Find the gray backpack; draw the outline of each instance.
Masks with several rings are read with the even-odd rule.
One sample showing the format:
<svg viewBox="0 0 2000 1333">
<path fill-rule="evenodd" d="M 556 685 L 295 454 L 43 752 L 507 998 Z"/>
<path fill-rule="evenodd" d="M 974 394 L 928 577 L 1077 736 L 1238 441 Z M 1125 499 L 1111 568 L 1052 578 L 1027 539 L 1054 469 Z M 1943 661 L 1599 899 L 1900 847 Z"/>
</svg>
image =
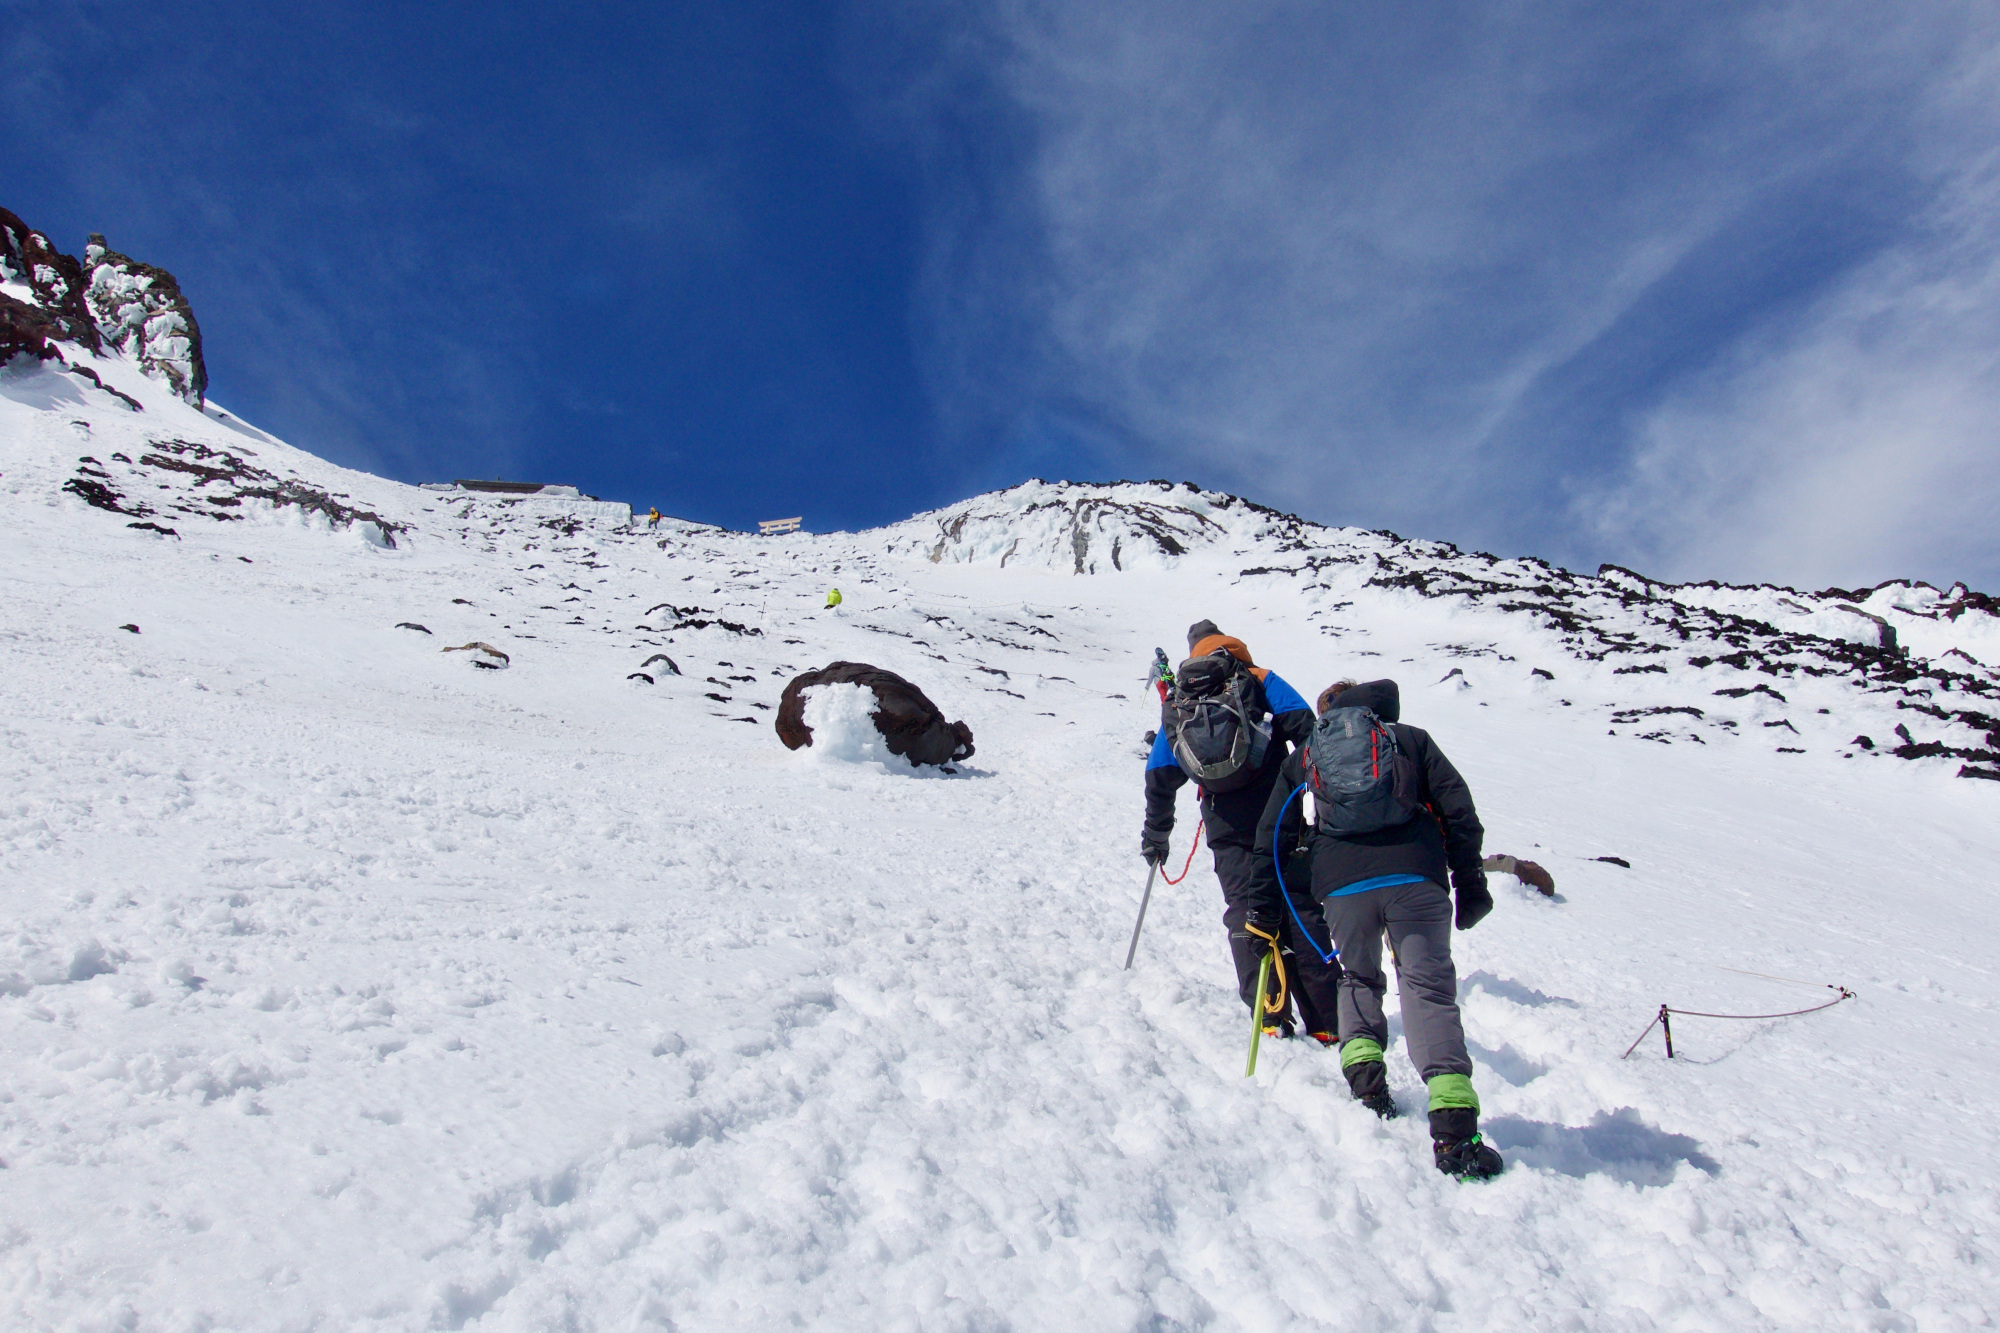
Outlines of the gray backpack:
<svg viewBox="0 0 2000 1333">
<path fill-rule="evenodd" d="M 1249 785 L 1260 775 L 1272 740 L 1272 728 L 1260 701 L 1252 705 L 1255 680 L 1236 658 L 1220 653 L 1185 661 L 1175 674 L 1175 685 L 1165 705 L 1163 720 L 1174 758 L 1186 774 L 1209 793 L 1229 792 Z"/>
<path fill-rule="evenodd" d="M 1314 800 L 1318 830 L 1333 836 L 1364 834 L 1403 824 L 1421 810 L 1421 777 L 1413 757 L 1403 752 L 1392 729 L 1367 708 L 1347 707 L 1330 709 L 1318 718 L 1306 747 L 1307 778 Z"/>
</svg>

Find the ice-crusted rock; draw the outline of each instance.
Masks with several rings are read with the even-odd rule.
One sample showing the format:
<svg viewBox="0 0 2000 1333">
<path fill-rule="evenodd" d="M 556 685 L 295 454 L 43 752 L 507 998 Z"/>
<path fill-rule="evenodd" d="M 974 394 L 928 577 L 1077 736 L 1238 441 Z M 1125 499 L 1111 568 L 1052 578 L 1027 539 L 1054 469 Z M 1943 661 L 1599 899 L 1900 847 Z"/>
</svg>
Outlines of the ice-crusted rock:
<svg viewBox="0 0 2000 1333">
<path fill-rule="evenodd" d="M 1831 588 L 1814 592 L 1770 585 L 1730 585 L 1709 581 L 1677 585 L 1657 581 L 1615 566 L 1603 566 L 1599 575 L 1648 596 L 1665 598 L 1679 604 L 1749 617 L 1784 630 L 1799 630 L 1825 637 L 1933 659 L 1952 653 L 1974 665 L 2000 667 L 2000 603 L 1959 583 L 1944 592 L 1926 583 L 1894 579 L 1867 590 Z"/>
<path fill-rule="evenodd" d="M 9 327 L 40 325 L 42 338 L 73 342 L 94 352 L 100 349 L 98 330 L 84 296 L 88 279 L 76 258 L 56 251 L 44 234 L 31 228 L 12 212 L 0 207 L 0 293 L 7 297 Z M 39 313 L 40 321 L 22 314 L 18 306 Z"/>
<path fill-rule="evenodd" d="M 1672 584 L 1607 564 L 1592 578 L 1535 559 L 1508 560 L 1385 532 L 1326 527 L 1229 494 L 1166 482 L 1088 484 L 1034 481 L 924 514 L 883 530 L 887 551 L 943 563 L 1025 565 L 1081 574 L 1171 568 L 1191 554 L 1241 555 L 1249 564 L 1243 575 L 1270 573 L 1311 576 L 1339 565 L 1366 566 L 1371 586 L 1405 588 L 1424 596 L 1502 597 L 1510 609 L 1539 611 L 1560 624 L 1584 624 L 1596 605 L 1653 606 L 1662 626 L 1694 621 L 1744 624 L 1763 634 L 1831 642 L 1843 660 L 1850 649 L 1870 650 L 1891 665 L 1912 656 L 2000 670 L 2000 603 L 1959 583 L 1946 591 L 1900 579 L 1871 589 L 1810 592 L 1770 585 Z M 1615 641 L 1577 645 L 1587 651 L 1621 651 Z"/>
<path fill-rule="evenodd" d="M 84 296 L 103 342 L 139 364 L 148 374 L 166 381 L 178 396 L 198 407 L 202 405 L 207 384 L 198 324 L 172 273 L 110 250 L 103 235 L 92 234 L 84 254 L 88 281 Z"/>
<path fill-rule="evenodd" d="M 198 323 L 172 274 L 109 249 L 102 235 L 92 234 L 83 262 L 54 248 L 45 236 L 8 210 L 0 209 L 0 363 L 26 352 L 41 360 L 64 359 L 53 344 L 69 343 L 95 354 L 111 348 L 135 362 L 149 375 L 165 381 L 178 396 L 198 408 L 203 404 L 207 382 Z"/>
<path fill-rule="evenodd" d="M 247 510 L 288 510 L 307 520 L 320 519 L 330 528 L 353 529 L 373 544 L 393 549 L 406 526 L 296 476 L 278 472 L 251 462 L 257 453 L 239 445 L 235 453 L 196 441 L 155 437 L 136 460 L 123 453 L 112 453 L 105 461 L 89 455 L 79 458 L 73 474 L 60 489 L 94 508 L 138 520 L 126 526 L 177 535 L 177 531 L 151 521 L 156 518 L 201 519 L 217 523 L 242 521 Z"/>
</svg>

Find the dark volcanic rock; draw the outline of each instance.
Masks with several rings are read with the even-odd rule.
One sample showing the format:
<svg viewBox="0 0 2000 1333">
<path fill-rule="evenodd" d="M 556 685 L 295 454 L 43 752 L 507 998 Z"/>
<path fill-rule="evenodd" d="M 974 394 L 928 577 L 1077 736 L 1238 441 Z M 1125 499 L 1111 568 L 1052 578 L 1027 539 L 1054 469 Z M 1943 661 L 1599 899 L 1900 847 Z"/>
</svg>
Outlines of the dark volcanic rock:
<svg viewBox="0 0 2000 1333">
<path fill-rule="evenodd" d="M 123 477 L 116 477 L 93 457 L 79 458 L 76 474 L 61 488 L 97 508 L 136 517 L 151 516 L 155 511 L 125 496 L 116 483 L 178 493 L 175 498 L 155 499 L 176 514 L 219 522 L 238 521 L 242 516 L 232 512 L 248 500 L 263 500 L 275 508 L 294 507 L 305 513 L 323 515 L 332 527 L 373 524 L 382 544 L 393 548 L 406 526 L 347 502 L 347 496 L 333 494 L 295 478 L 281 475 L 247 461 L 252 451 L 242 450 L 243 456 L 187 440 L 155 438 L 135 462 L 123 455 L 112 455 L 112 461 L 122 465 Z"/>
<path fill-rule="evenodd" d="M 52 343 L 62 337 L 61 327 L 47 312 L 5 294 L 0 294 L 0 365 L 4 365 L 18 355 L 26 354 L 43 361 L 62 358 L 60 352 Z"/>
<path fill-rule="evenodd" d="M 822 669 L 806 672 L 794 678 L 784 690 L 774 726 L 782 742 L 793 751 L 812 744 L 812 731 L 803 721 L 804 693 L 815 686 L 845 683 L 858 683 L 872 690 L 879 703 L 871 718 L 890 751 L 916 764 L 942 765 L 974 754 L 973 733 L 963 721 L 947 722 L 942 712 L 919 688 L 892 672 L 869 665 L 837 661 Z"/>
<path fill-rule="evenodd" d="M 1548 897 L 1553 897 L 1555 892 L 1554 881 L 1549 872 L 1537 863 L 1502 854 L 1488 855 L 1482 860 L 1482 868 L 1488 871 L 1513 875 L 1521 881 Z"/>
<path fill-rule="evenodd" d="M 78 344 L 94 352 L 100 350 L 99 333 L 84 295 L 89 282 L 76 258 L 56 251 L 43 234 L 28 227 L 18 216 L 0 207 L 0 278 L 26 283 L 35 292 L 37 306 L 57 331 L 47 336 Z"/>
</svg>

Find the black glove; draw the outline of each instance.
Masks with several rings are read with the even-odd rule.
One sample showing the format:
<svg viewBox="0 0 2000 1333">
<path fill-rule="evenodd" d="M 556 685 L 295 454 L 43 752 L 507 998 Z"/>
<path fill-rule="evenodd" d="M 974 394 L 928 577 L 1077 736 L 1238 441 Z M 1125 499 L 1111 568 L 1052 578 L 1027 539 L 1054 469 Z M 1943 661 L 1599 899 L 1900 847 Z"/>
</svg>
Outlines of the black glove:
<svg viewBox="0 0 2000 1333">
<path fill-rule="evenodd" d="M 1485 872 L 1477 867 L 1451 872 L 1451 878 L 1456 904 L 1455 923 L 1458 930 L 1469 930 L 1493 910 L 1494 901 L 1488 889 Z"/>
<path fill-rule="evenodd" d="M 1163 864 L 1168 856 L 1169 843 L 1168 836 L 1164 834 L 1156 834 L 1149 830 L 1142 833 L 1142 855 L 1148 864 L 1155 865 Z"/>
</svg>

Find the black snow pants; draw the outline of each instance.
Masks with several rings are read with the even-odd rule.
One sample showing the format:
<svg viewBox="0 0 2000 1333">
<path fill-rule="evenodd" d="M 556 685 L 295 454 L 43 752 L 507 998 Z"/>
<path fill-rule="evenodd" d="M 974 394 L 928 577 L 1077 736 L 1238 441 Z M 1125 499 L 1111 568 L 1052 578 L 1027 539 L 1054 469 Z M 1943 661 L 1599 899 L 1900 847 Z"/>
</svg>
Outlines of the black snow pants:
<svg viewBox="0 0 2000 1333">
<path fill-rule="evenodd" d="M 1267 1015 L 1266 1026 L 1293 1027 L 1292 1005 L 1297 1004 L 1298 1024 L 1307 1032 L 1334 1032 L 1336 1023 L 1338 987 L 1341 975 L 1339 964 L 1323 962 L 1323 955 L 1332 952 L 1319 905 L 1310 895 L 1310 877 L 1305 858 L 1298 858 L 1299 874 L 1288 867 L 1285 878 L 1287 893 L 1309 935 L 1303 938 L 1283 900 L 1262 901 L 1251 888 L 1256 854 L 1250 845 L 1233 842 L 1211 845 L 1214 868 L 1225 898 L 1224 922 L 1244 1004 L 1252 1005 L 1261 964 L 1269 949 L 1268 941 L 1245 928 L 1250 924 L 1279 937 L 1288 983 L 1288 1000 L 1283 1012 Z M 1267 984 L 1267 995 L 1276 997 L 1276 975 Z"/>
</svg>

